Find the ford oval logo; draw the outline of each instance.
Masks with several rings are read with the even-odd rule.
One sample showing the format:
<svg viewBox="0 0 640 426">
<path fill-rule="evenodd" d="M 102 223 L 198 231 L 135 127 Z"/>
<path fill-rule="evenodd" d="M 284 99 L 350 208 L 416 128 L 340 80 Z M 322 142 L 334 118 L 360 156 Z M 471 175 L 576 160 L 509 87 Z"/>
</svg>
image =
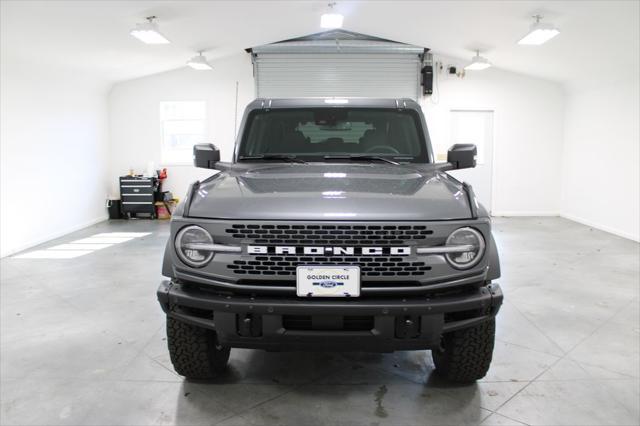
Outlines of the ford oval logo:
<svg viewBox="0 0 640 426">
<path fill-rule="evenodd" d="M 332 288 L 343 285 L 343 284 L 344 283 L 330 280 L 324 280 L 326 281 L 314 282 L 313 285 L 319 286 L 323 288 Z"/>
</svg>

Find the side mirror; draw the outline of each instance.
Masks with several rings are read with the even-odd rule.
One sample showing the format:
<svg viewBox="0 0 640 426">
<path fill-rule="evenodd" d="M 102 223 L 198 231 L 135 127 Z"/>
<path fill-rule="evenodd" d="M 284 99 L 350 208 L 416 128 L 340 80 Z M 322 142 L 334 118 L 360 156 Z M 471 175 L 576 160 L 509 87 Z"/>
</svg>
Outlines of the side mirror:
<svg viewBox="0 0 640 426">
<path fill-rule="evenodd" d="M 476 165 L 477 147 L 473 144 L 455 144 L 449 148 L 447 155 L 447 162 L 452 164 L 454 169 L 474 168 Z"/>
<path fill-rule="evenodd" d="M 193 148 L 193 152 L 194 166 L 200 168 L 214 169 L 216 163 L 220 161 L 220 151 L 212 144 L 196 144 Z"/>
</svg>

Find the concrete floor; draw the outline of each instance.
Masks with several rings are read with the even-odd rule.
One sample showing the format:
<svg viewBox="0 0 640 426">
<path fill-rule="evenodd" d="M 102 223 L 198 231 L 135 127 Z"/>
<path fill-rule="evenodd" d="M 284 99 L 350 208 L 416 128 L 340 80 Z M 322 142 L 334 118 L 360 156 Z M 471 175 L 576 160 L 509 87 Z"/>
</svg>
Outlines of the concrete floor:
<svg viewBox="0 0 640 426">
<path fill-rule="evenodd" d="M 228 374 L 214 383 L 189 383 L 173 373 L 165 345 L 164 318 L 155 298 L 163 249 L 168 235 L 168 223 L 145 221 L 103 223 L 43 246 L 50 246 L 100 232 L 149 231 L 150 235 L 70 260 L 4 258 L 1 262 L 1 415 L 0 424 L 50 424 L 142 425 L 159 424 L 275 424 L 308 425 L 319 424 L 405 425 L 448 424 L 518 425 L 639 424 L 640 379 L 639 244 L 559 218 L 495 219 L 496 236 L 502 257 L 504 304 L 498 318 L 498 338 L 491 370 L 484 380 L 470 386 L 451 386 L 438 380 L 432 373 L 431 359 L 425 351 L 388 354 L 346 353 L 269 353 L 247 350 L 233 350 Z"/>
</svg>

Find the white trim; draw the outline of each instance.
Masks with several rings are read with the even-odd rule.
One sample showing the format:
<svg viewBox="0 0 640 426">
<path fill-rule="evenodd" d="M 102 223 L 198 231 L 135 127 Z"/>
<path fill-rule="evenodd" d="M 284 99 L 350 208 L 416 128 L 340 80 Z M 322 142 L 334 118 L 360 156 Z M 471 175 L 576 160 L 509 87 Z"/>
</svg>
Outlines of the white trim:
<svg viewBox="0 0 640 426">
<path fill-rule="evenodd" d="M 586 219 L 567 213 L 561 213 L 560 217 L 594 228 L 611 234 L 631 240 L 636 242 L 640 242 L 640 236 L 636 235 L 607 226 L 598 224 Z"/>
<path fill-rule="evenodd" d="M 560 213 L 555 211 L 496 211 L 491 213 L 491 216 L 502 217 L 532 217 L 539 216 L 543 217 L 556 216 L 556 217 L 560 216 Z"/>
<path fill-rule="evenodd" d="M 11 249 L 1 252 L 0 257 L 3 258 L 24 251 L 47 242 L 64 236 L 71 233 L 94 225 L 101 222 L 108 220 L 108 215 L 106 214 L 78 225 L 72 226 L 64 230 L 52 233 L 46 236 Z"/>
</svg>

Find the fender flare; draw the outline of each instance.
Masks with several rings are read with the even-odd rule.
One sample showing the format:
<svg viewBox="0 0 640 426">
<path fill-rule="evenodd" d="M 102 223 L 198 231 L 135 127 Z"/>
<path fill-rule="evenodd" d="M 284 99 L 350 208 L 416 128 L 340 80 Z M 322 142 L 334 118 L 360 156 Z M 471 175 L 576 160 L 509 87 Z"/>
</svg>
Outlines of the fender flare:
<svg viewBox="0 0 640 426">
<path fill-rule="evenodd" d="M 487 281 L 498 279 L 501 275 L 499 256 L 496 243 L 492 234 L 488 247 L 487 255 L 489 256 L 488 263 Z"/>
<path fill-rule="evenodd" d="M 171 255 L 172 243 L 172 238 L 170 237 L 166 244 L 164 252 L 162 268 L 162 275 L 166 277 L 174 278 L 173 269 L 172 264 L 173 266 L 173 260 Z"/>
</svg>

